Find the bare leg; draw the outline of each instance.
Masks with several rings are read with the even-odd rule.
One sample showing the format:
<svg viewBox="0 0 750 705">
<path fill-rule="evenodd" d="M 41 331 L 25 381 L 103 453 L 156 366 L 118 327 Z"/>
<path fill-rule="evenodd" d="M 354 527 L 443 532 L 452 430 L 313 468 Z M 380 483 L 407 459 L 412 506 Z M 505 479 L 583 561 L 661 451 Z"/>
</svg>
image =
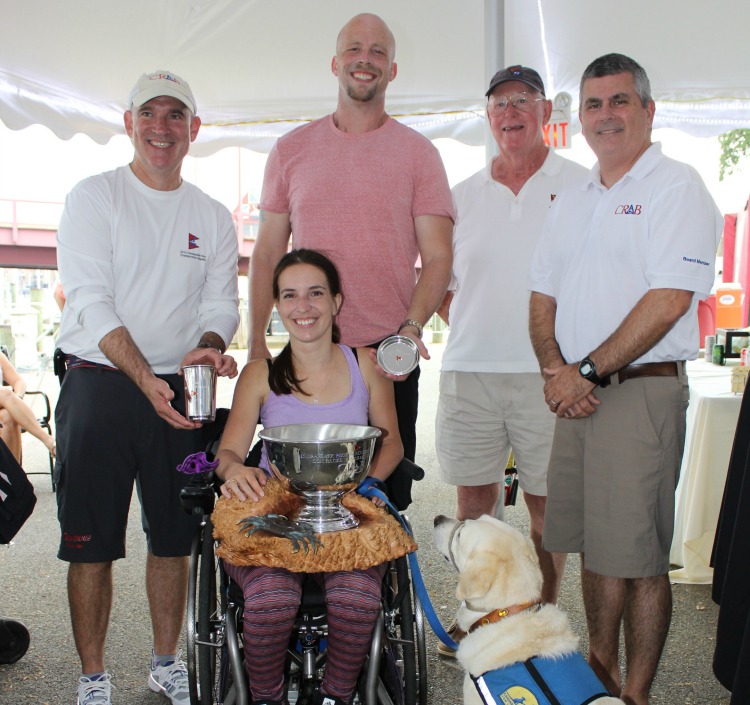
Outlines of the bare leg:
<svg viewBox="0 0 750 705">
<path fill-rule="evenodd" d="M 8 387 L 0 388 L 0 407 L 5 408 L 14 422 L 40 440 L 47 448 L 50 453 L 54 456 L 55 452 L 54 438 L 41 427 L 36 418 L 31 408 Z"/>
<path fill-rule="evenodd" d="M 624 614 L 626 662 L 627 666 L 625 684 L 620 697 L 629 705 L 647 705 L 649 693 L 653 682 L 670 625 L 672 609 L 672 595 L 668 575 L 627 580 L 628 588 Z"/>
<path fill-rule="evenodd" d="M 582 588 L 589 635 L 589 663 L 606 688 L 614 695 L 619 696 L 622 685 L 618 659 L 620 626 L 624 612 L 627 592 L 626 580 L 596 574 L 584 568 L 582 555 Z"/>
<path fill-rule="evenodd" d="M 18 463 L 21 464 L 21 453 L 22 449 L 21 430 L 19 426 L 15 423 L 6 409 L 0 408 L 0 437 L 6 445 Z"/>
<path fill-rule="evenodd" d="M 495 509 L 498 502 L 500 483 L 492 483 L 490 484 L 475 486 L 457 486 L 457 513 L 456 518 L 460 521 L 468 519 L 475 519 L 484 514 L 494 515 Z"/>
<path fill-rule="evenodd" d="M 564 571 L 567 554 L 563 553 L 554 553 L 546 551 L 542 546 L 542 538 L 546 500 L 546 496 L 536 495 L 524 492 L 524 498 L 530 517 L 530 537 L 535 547 L 539 560 L 543 578 L 543 582 L 541 598 L 546 603 L 556 604 Z"/>
<path fill-rule="evenodd" d="M 98 673 L 104 671 L 104 649 L 112 601 L 112 562 L 105 563 L 70 563 L 68 574 L 68 594 L 74 639 L 82 666 L 82 673 L 87 674 Z"/>
<path fill-rule="evenodd" d="M 155 655 L 166 655 L 176 653 L 186 607 L 187 591 L 188 557 L 157 557 L 148 552 L 146 571 L 146 584 L 151 616 Z"/>
</svg>

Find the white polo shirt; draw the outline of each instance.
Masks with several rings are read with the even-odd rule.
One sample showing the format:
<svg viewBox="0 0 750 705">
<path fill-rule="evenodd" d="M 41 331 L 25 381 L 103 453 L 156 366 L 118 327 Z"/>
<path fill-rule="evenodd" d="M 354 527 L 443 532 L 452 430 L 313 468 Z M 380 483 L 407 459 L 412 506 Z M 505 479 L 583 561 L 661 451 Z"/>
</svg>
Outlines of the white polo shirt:
<svg viewBox="0 0 750 705">
<path fill-rule="evenodd" d="M 453 188 L 453 194 L 457 215 L 453 239 L 452 288 L 455 292 L 449 313 L 451 331 L 442 360 L 442 370 L 493 373 L 539 373 L 538 363 L 530 342 L 528 327 L 529 294 L 526 285 L 529 263 L 542 232 L 547 214 L 554 199 L 564 188 L 583 183 L 588 175 L 585 168 L 550 151 L 540 169 L 527 181 L 517 195 L 510 189 L 492 178 L 490 164 Z"/>
<path fill-rule="evenodd" d="M 613 187 L 606 189 L 601 183 L 598 164 L 591 170 L 589 181 L 581 187 L 570 189 L 557 198 L 550 211 L 544 232 L 532 260 L 528 288 L 556 299 L 556 337 L 566 362 L 578 361 L 595 349 L 615 330 L 640 299 L 651 289 L 670 288 L 695 292 L 690 308 L 658 343 L 633 363 L 694 359 L 699 349 L 697 302 L 709 295 L 715 276 L 715 255 L 723 227 L 723 219 L 700 177 L 692 167 L 662 155 L 660 144 L 654 143 Z"/>
</svg>

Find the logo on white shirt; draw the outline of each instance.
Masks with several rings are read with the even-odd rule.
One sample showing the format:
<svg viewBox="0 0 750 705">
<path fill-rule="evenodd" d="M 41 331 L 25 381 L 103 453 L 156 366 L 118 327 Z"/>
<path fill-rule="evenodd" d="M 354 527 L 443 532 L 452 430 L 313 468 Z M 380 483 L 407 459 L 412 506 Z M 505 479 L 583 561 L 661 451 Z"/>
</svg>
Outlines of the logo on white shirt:
<svg viewBox="0 0 750 705">
<path fill-rule="evenodd" d="M 180 257 L 198 260 L 202 262 L 206 261 L 206 255 L 196 252 L 200 247 L 199 242 L 200 238 L 192 233 L 188 233 L 187 244 L 188 250 L 180 250 Z"/>
<path fill-rule="evenodd" d="M 617 215 L 640 215 L 642 212 L 642 204 L 625 204 L 617 206 L 615 213 Z"/>
</svg>

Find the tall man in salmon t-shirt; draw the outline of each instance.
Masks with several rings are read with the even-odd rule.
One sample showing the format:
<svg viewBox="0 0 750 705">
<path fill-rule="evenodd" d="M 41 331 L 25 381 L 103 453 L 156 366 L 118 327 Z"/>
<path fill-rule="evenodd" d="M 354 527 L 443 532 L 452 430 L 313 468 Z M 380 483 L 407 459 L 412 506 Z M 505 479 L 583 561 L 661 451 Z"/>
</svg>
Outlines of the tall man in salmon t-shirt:
<svg viewBox="0 0 750 705">
<path fill-rule="evenodd" d="M 395 40 L 387 25 L 374 14 L 355 15 L 340 31 L 331 68 L 340 83 L 336 112 L 294 130 L 279 140 L 268 157 L 261 200 L 261 223 L 251 262 L 249 359 L 271 357 L 264 338 L 273 303 L 271 281 L 275 265 L 286 251 L 291 235 L 294 246 L 321 250 L 331 257 L 340 271 L 345 301 L 338 319 L 345 345 L 371 347 L 396 332 L 415 340 L 424 359 L 430 358 L 421 338 L 422 328 L 441 302 L 450 279 L 454 210 L 448 182 L 438 151 L 426 138 L 391 118 L 385 111 L 385 95 L 388 84 L 396 77 Z M 419 367 L 407 377 L 394 377 L 399 426 L 406 458 L 415 459 Z M 388 488 L 401 506 L 409 503 L 410 480 L 395 472 Z M 421 273 L 417 282 L 414 263 L 421 257 Z"/>
</svg>

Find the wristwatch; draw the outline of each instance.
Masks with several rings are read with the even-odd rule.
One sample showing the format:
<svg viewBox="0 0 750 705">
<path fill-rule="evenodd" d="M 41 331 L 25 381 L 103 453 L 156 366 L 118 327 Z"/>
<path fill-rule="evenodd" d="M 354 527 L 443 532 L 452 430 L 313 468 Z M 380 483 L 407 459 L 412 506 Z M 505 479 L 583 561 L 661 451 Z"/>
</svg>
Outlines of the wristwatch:
<svg viewBox="0 0 750 705">
<path fill-rule="evenodd" d="M 417 337 L 421 340 L 423 333 L 423 327 L 418 321 L 411 319 L 407 319 L 402 322 L 399 327 L 399 332 L 403 328 L 409 326 L 416 328 L 417 332 Z"/>
<path fill-rule="evenodd" d="M 196 348 L 201 349 L 212 349 L 217 351 L 221 355 L 223 355 L 222 351 L 210 342 L 206 341 L 202 341 L 197 344 Z"/>
<path fill-rule="evenodd" d="M 595 363 L 587 356 L 579 364 L 579 373 L 584 378 L 598 386 L 603 388 L 609 385 L 610 381 L 608 376 L 603 378 L 597 374 Z"/>
</svg>

